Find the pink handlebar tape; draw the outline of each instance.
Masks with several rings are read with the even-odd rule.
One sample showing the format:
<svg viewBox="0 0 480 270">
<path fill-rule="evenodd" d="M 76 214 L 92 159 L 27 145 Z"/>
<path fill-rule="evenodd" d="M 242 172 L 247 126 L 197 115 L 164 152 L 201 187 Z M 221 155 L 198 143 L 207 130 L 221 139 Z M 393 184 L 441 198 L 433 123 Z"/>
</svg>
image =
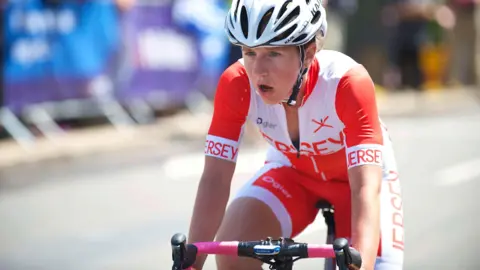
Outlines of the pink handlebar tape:
<svg viewBox="0 0 480 270">
<path fill-rule="evenodd" d="M 224 242 L 200 242 L 192 244 L 197 247 L 198 254 L 202 254 L 221 255 L 238 256 L 238 241 L 226 241 Z M 325 244 L 321 245 L 311 244 L 307 244 L 308 252 L 308 258 L 331 258 L 335 257 L 335 253 L 332 245 L 327 245 Z M 187 269 L 191 270 L 191 268 Z"/>
</svg>

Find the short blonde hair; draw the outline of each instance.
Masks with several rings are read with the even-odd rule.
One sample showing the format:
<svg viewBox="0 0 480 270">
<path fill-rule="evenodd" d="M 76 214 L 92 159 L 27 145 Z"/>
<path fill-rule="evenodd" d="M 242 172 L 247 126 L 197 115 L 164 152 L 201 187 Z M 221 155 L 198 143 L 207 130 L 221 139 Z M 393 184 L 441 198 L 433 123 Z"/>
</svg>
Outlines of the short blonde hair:
<svg viewBox="0 0 480 270">
<path fill-rule="evenodd" d="M 325 42 L 325 37 L 319 30 L 315 36 L 316 50 L 318 52 L 323 49 Z"/>
</svg>

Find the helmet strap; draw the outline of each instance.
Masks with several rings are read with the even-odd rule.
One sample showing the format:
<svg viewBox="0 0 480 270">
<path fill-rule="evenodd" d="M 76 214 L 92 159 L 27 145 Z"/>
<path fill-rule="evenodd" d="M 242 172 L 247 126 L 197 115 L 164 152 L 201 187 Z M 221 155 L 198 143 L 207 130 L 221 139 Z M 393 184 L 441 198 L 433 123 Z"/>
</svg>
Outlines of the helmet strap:
<svg viewBox="0 0 480 270">
<path fill-rule="evenodd" d="M 287 101 L 287 105 L 292 106 L 296 105 L 296 100 L 301 86 L 303 81 L 303 76 L 307 73 L 308 69 L 309 68 L 304 68 L 304 63 L 306 54 L 305 51 L 305 45 L 301 45 L 299 46 L 300 56 L 300 70 L 297 76 L 297 79 L 293 87 L 292 92 L 292 93 Z"/>
</svg>

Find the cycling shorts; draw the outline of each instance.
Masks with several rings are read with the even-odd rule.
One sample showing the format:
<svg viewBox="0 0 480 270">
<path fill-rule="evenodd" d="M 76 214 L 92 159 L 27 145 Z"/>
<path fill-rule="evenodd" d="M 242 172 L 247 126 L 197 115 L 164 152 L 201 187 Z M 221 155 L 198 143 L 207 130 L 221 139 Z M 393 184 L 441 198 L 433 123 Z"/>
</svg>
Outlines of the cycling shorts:
<svg viewBox="0 0 480 270">
<path fill-rule="evenodd" d="M 351 198 L 349 185 L 347 179 L 340 179 L 323 181 L 312 177 L 284 164 L 269 162 L 264 165 L 249 182 L 244 185 L 236 195 L 236 198 L 245 197 L 256 198 L 269 206 L 280 222 L 283 236 L 295 238 L 314 221 L 319 211 L 316 207 L 316 203 L 321 200 L 326 200 L 334 206 L 335 229 L 336 237 L 351 238 Z M 403 218 L 403 211 L 399 178 L 391 144 L 387 144 L 384 149 L 383 178 L 381 192 L 381 233 L 377 260 L 375 269 L 380 270 L 402 269 L 404 241 Z"/>
</svg>

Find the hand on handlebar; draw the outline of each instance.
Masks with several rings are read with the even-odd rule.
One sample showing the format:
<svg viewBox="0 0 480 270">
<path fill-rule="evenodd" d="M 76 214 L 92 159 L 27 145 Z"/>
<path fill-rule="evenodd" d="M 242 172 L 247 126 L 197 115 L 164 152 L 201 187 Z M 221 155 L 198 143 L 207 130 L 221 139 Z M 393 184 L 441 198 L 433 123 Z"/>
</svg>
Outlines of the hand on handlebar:
<svg viewBox="0 0 480 270">
<path fill-rule="evenodd" d="M 336 238 L 333 244 L 333 248 L 335 252 L 335 259 L 337 263 L 341 270 L 343 270 L 345 267 L 349 270 L 364 270 L 362 266 L 362 261 L 360 253 L 356 250 L 348 245 L 348 240 L 344 238 Z"/>
<path fill-rule="evenodd" d="M 181 270 L 186 269 L 192 266 L 195 262 L 197 255 L 197 249 L 195 246 L 186 244 L 186 236 L 182 234 L 175 234 L 171 239 L 172 255 L 172 259 L 174 264 L 171 270 Z M 193 270 L 201 270 L 201 268 L 194 267 Z"/>
<path fill-rule="evenodd" d="M 217 254 L 255 258 L 271 265 L 272 269 L 292 269 L 294 261 L 303 258 L 335 258 L 336 263 L 340 270 L 366 270 L 361 268 L 362 260 L 359 252 L 349 246 L 348 240 L 344 238 L 335 239 L 333 245 L 319 245 L 303 243 L 297 243 L 290 239 L 282 239 L 274 240 L 268 237 L 267 240 L 239 242 L 235 241 L 229 242 L 203 242 L 192 244 L 186 244 L 186 236 L 182 234 L 176 234 L 171 238 L 173 267 L 172 270 L 181 270 L 185 269 L 202 270 L 203 267 L 197 265 L 203 265 L 203 259 L 198 260 L 196 266 L 195 263 L 198 254 Z"/>
</svg>

